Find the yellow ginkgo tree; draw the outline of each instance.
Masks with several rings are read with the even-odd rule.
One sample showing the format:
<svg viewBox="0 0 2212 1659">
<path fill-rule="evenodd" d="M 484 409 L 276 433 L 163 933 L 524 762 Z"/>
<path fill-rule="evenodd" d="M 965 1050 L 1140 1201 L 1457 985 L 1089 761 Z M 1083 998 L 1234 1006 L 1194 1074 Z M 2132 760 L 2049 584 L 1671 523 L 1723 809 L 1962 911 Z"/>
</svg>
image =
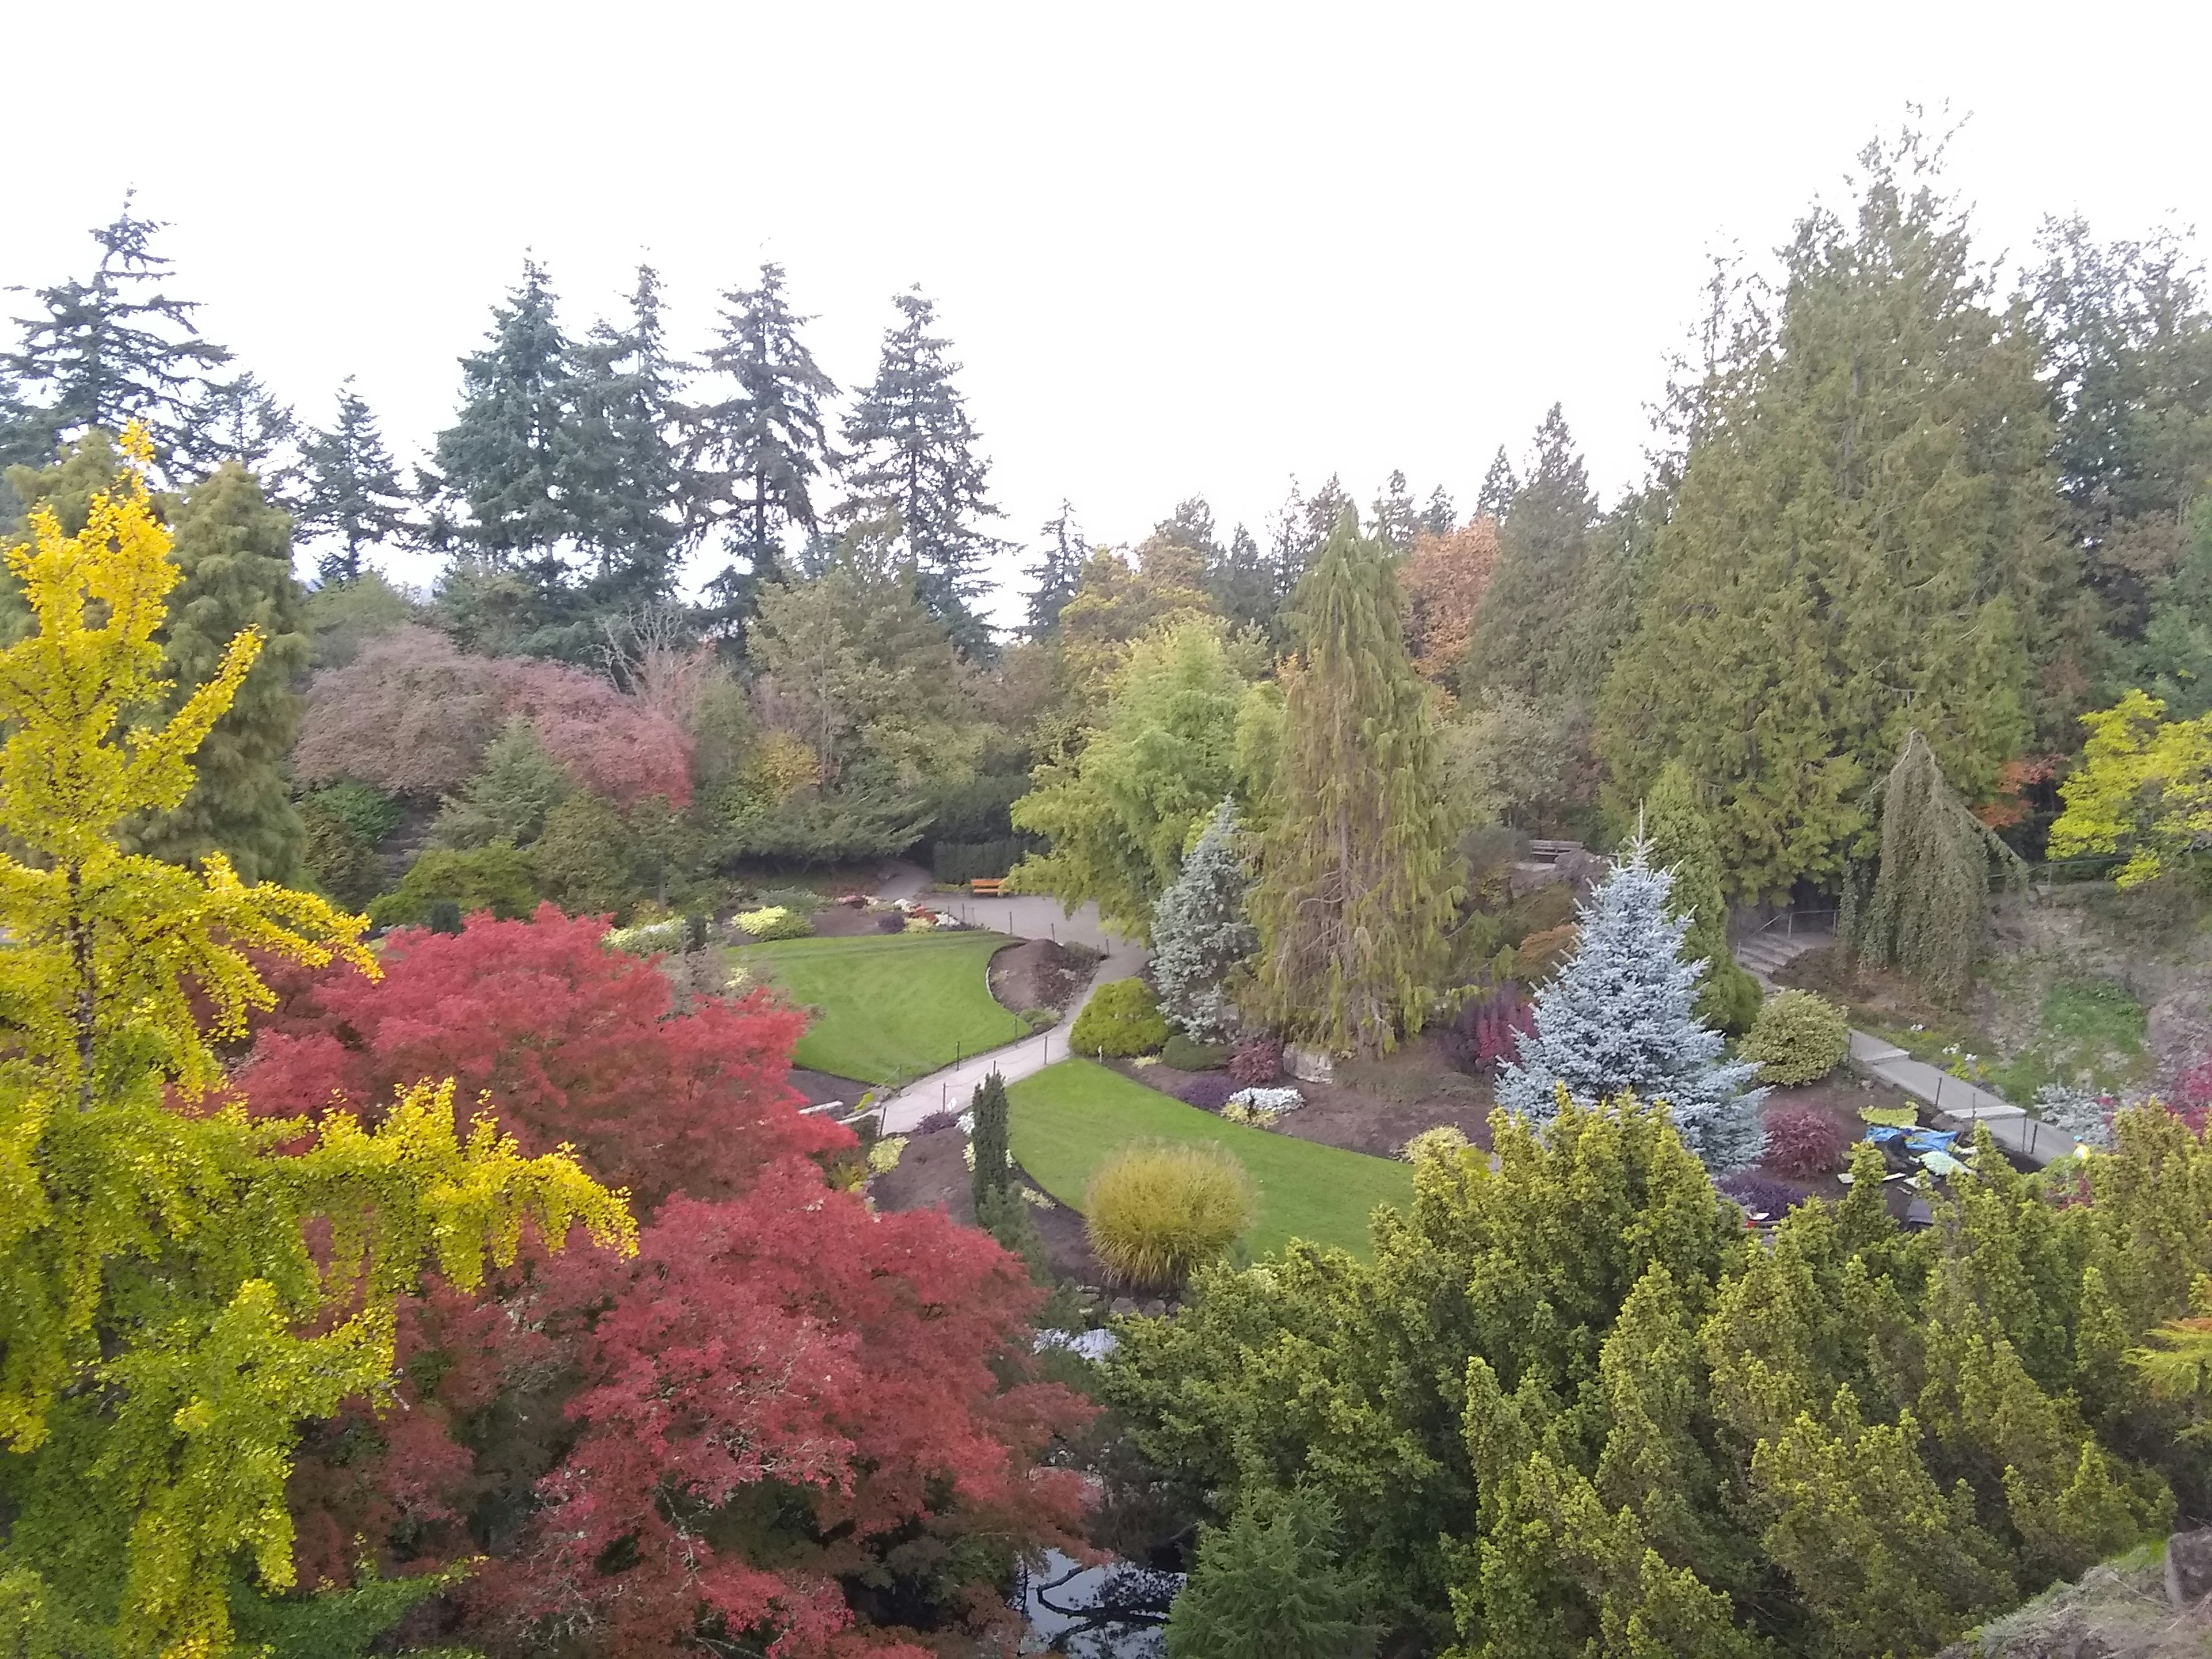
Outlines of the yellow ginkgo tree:
<svg viewBox="0 0 2212 1659">
<path fill-rule="evenodd" d="M 635 1248 L 624 1196 L 598 1187 L 565 1154 L 526 1159 L 485 1115 L 459 1126 L 449 1081 L 406 1091 L 371 1127 L 346 1115 L 258 1122 L 219 1101 L 219 1043 L 272 1000 L 248 952 L 320 964 L 342 957 L 374 974 L 359 919 L 307 894 L 242 883 L 220 854 L 192 869 L 124 852 L 118 830 L 136 816 L 174 807 L 191 787 L 193 752 L 228 705 L 261 643 L 249 630 L 165 724 L 158 632 L 177 572 L 143 482 L 148 443 L 136 430 L 125 441 L 131 465 L 75 537 L 34 507 L 29 540 L 6 555 L 35 619 L 34 632 L 0 653 L 0 1652 L 216 1656 L 233 1650 L 227 1595 L 242 1565 L 267 1589 L 290 1584 L 292 1539 L 284 1492 L 300 1424 L 390 1378 L 394 1300 L 430 1269 L 465 1287 L 513 1259 L 526 1230 L 557 1244 L 578 1224 L 601 1247 Z"/>
</svg>

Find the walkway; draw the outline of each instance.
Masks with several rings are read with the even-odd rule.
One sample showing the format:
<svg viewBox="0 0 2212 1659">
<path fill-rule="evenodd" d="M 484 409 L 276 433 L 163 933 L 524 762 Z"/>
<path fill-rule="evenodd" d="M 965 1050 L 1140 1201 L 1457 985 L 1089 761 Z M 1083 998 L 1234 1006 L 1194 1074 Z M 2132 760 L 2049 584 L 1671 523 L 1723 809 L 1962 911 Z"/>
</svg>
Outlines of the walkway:
<svg viewBox="0 0 2212 1659">
<path fill-rule="evenodd" d="M 1068 1033 L 1082 1006 L 1103 983 L 1136 975 L 1149 957 L 1146 948 L 1103 929 L 1094 904 L 1087 904 L 1070 917 L 1054 899 L 1024 896 L 995 899 L 965 899 L 945 896 L 936 907 L 978 926 L 1023 939 L 1052 938 L 1105 952 L 1083 995 L 1054 1028 L 932 1073 L 904 1088 L 884 1104 L 881 1123 L 884 1133 L 910 1133 L 924 1118 L 941 1110 L 965 1110 L 974 1091 L 994 1068 L 1010 1084 L 1070 1056 Z"/>
</svg>

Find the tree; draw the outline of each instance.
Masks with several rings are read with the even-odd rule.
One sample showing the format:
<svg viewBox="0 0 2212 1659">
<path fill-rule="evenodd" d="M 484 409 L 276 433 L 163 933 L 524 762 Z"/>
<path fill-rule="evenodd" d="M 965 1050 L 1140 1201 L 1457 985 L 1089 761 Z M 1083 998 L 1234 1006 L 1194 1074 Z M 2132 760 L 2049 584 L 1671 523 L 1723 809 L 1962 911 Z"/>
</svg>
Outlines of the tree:
<svg viewBox="0 0 2212 1659">
<path fill-rule="evenodd" d="M 1340 1566 L 1340 1523 L 1334 1504 L 1323 1492 L 1304 1486 L 1257 1493 L 1221 1528 L 1209 1528 L 1201 1534 L 1195 1567 L 1170 1608 L 1166 1634 L 1170 1659 L 1346 1659 L 1373 1646 L 1375 1632 L 1362 1621 L 1362 1586 Z"/>
<path fill-rule="evenodd" d="M 1152 917 L 1153 972 L 1163 1006 L 1171 1019 L 1193 1038 L 1203 1042 L 1221 1042 L 1229 1035 L 1234 1018 L 1231 978 L 1258 946 L 1258 936 L 1247 918 L 1247 894 L 1250 884 L 1240 850 L 1234 800 L 1226 797 L 1214 811 L 1182 864 L 1182 872 L 1155 902 Z"/>
<path fill-rule="evenodd" d="M 201 337 L 192 319 L 198 303 L 173 297 L 162 289 L 173 261 L 153 252 L 153 240 L 164 225 L 134 215 L 129 193 L 116 220 L 90 233 L 100 252 L 89 280 L 70 279 L 32 293 L 40 314 L 17 320 L 22 332 L 17 350 L 0 356 L 0 367 L 18 384 L 19 396 L 35 400 L 0 447 L 23 461 L 43 460 L 62 442 L 95 428 L 118 434 L 131 419 L 143 422 L 161 457 L 187 445 L 192 433 L 187 410 L 206 373 L 230 361 L 229 351 Z"/>
<path fill-rule="evenodd" d="M 1969 811 L 1947 782 L 1932 749 L 1917 728 L 1909 732 L 1897 762 L 1876 791 L 1881 844 L 1869 893 L 1857 881 L 1847 887 L 1840 930 L 1853 956 L 1917 975 L 1939 995 L 1954 999 L 1965 992 L 1986 925 L 1990 866 L 1995 857 L 2011 872 L 2026 872 L 2019 857 Z"/>
<path fill-rule="evenodd" d="M 1358 535 L 1355 516 L 1346 513 L 1298 590 L 1294 619 L 1301 650 L 1286 686 L 1277 815 L 1267 833 L 1252 908 L 1260 938 L 1258 992 L 1273 1018 L 1331 1048 L 1375 1054 L 1422 1028 L 1444 957 L 1443 928 L 1460 896 L 1425 689 L 1406 653 L 1401 599 L 1387 547 Z"/>
<path fill-rule="evenodd" d="M 1027 604 L 1027 627 L 1030 637 L 1042 640 L 1055 633 L 1063 611 L 1076 593 L 1087 554 L 1082 532 L 1073 520 L 1072 505 L 1063 498 L 1057 517 L 1042 526 L 1038 533 L 1045 541 L 1038 562 L 1023 573 L 1033 586 Z"/>
<path fill-rule="evenodd" d="M 697 473 L 697 508 L 726 527 L 730 550 L 757 583 L 783 577 L 787 538 L 793 532 L 811 533 L 817 528 L 814 484 L 836 461 L 828 441 L 823 408 L 838 391 L 799 337 L 808 319 L 793 313 L 785 295 L 785 273 L 780 264 L 763 262 L 757 288 L 728 290 L 719 334 L 704 362 L 706 374 L 735 380 L 735 395 L 691 407 L 684 414 L 687 453 Z"/>
<path fill-rule="evenodd" d="M 311 431 L 302 449 L 308 480 L 297 523 L 312 534 L 336 538 L 343 545 L 320 553 L 317 568 L 324 585 L 356 582 L 363 575 L 362 548 L 400 540 L 410 529 L 410 505 L 407 493 L 367 404 L 356 394 L 349 375 L 339 390 L 337 422 L 331 429 Z"/>
<path fill-rule="evenodd" d="M 286 760 L 301 722 L 302 702 L 294 687 L 308 656 L 304 594 L 293 575 L 289 520 L 266 502 L 252 474 L 229 462 L 193 488 L 176 513 L 173 556 L 180 577 L 172 597 L 163 645 L 165 671 L 174 684 L 165 707 L 180 710 L 197 687 L 217 677 L 230 641 L 250 629 L 264 643 L 256 661 L 198 750 L 194 787 L 179 806 L 149 820 L 132 833 L 143 851 L 171 862 L 193 861 L 220 849 L 246 882 L 293 879 L 305 847 L 305 830 L 291 800 Z"/>
<path fill-rule="evenodd" d="M 1413 500 L 1410 487 L 1402 471 L 1394 470 L 1371 507 L 1370 520 L 1373 535 L 1388 544 L 1401 559 L 1411 555 L 1422 526 L 1420 514 Z"/>
<path fill-rule="evenodd" d="M 295 415 L 249 372 L 224 381 L 203 381 L 184 411 L 182 436 L 171 458 L 170 471 L 179 479 L 210 473 L 225 464 L 235 464 L 253 475 L 266 497 L 289 507 L 299 481 L 295 443 L 299 428 Z"/>
<path fill-rule="evenodd" d="M 1466 690 L 1508 690 L 1531 697 L 1556 696 L 1567 688 L 1557 657 L 1571 625 L 1573 605 L 1600 510 L 1559 405 L 1554 404 L 1536 431 L 1530 471 L 1525 480 L 1516 482 L 1500 452 L 1477 513 L 1498 508 L 1492 495 L 1504 490 L 1509 497 L 1498 522 L 1498 562 L 1475 617 L 1463 672 Z"/>
<path fill-rule="evenodd" d="M 1672 914 L 1686 923 L 1681 951 L 1686 961 L 1707 964 L 1694 1006 L 1700 1021 L 1737 1036 L 1748 1030 L 1762 1004 L 1759 981 L 1734 958 L 1729 939 L 1729 911 L 1711 829 L 1698 803 L 1695 785 L 1686 767 L 1675 761 L 1661 770 L 1642 806 L 1640 827 L 1652 866 L 1670 873 Z"/>
<path fill-rule="evenodd" d="M 592 561 L 586 586 L 587 605 L 600 615 L 667 603 L 675 588 L 678 559 L 688 535 L 683 520 L 692 487 L 675 442 L 680 369 L 666 351 L 659 276 L 650 265 L 637 268 L 626 328 L 599 322 L 573 351 L 572 412 L 561 468 L 559 491 L 570 506 L 579 542 Z"/>
<path fill-rule="evenodd" d="M 526 1230 L 558 1244 L 574 1222 L 610 1246 L 632 1237 L 628 1213 L 562 1156 L 526 1160 L 487 1118 L 458 1130 L 449 1089 L 416 1082 L 370 1131 L 349 1115 L 253 1124 L 237 1110 L 173 1110 L 165 1091 L 199 1101 L 223 1074 L 212 1043 L 240 1036 L 248 1012 L 275 1000 L 247 956 L 374 969 L 353 920 L 307 895 L 241 884 L 219 853 L 198 872 L 122 851 L 114 831 L 132 813 L 173 810 L 192 787 L 191 755 L 247 678 L 260 641 L 250 629 L 230 642 L 216 672 L 163 723 L 147 720 L 164 691 L 155 639 L 177 573 L 143 483 L 152 442 L 132 427 L 123 483 L 95 498 L 80 537 L 34 511 L 34 542 L 8 555 L 38 620 L 33 635 L 0 653 L 0 830 L 30 861 L 0 852 L 0 1016 L 11 1059 L 0 1084 L 9 1203 L 0 1231 L 1 1486 L 11 1519 L 0 1568 L 9 1591 L 1 1630 L 27 1652 L 94 1645 L 126 1656 L 229 1650 L 228 1591 L 244 1555 L 264 1587 L 293 1582 L 285 1486 L 301 1423 L 390 1379 L 394 1303 L 430 1266 L 465 1289 L 512 1257 Z"/>
<path fill-rule="evenodd" d="M 1502 445 L 1494 456 L 1478 493 L 1474 511 L 1477 517 L 1486 517 L 1502 523 L 1521 487 L 1505 448 Z"/>
<path fill-rule="evenodd" d="M 501 663 L 463 653 L 441 632 L 409 623 L 374 635 L 361 646 L 353 662 L 318 673 L 311 684 L 293 763 L 299 777 L 309 785 L 352 779 L 400 794 L 431 799 L 462 789 L 480 768 L 483 754 L 503 726 L 507 713 L 507 677 Z"/>
<path fill-rule="evenodd" d="M 2058 532 L 2048 409 L 2032 334 L 1991 307 L 1988 273 L 1973 263 L 1965 216 L 1937 193 L 1935 155 L 1911 134 L 1893 149 L 1869 148 L 1854 223 L 1811 214 L 1785 255 L 1788 283 L 1774 316 L 1741 331 L 1698 395 L 1704 410 L 1672 514 L 1655 533 L 1640 629 L 1617 659 L 1600 708 L 1601 745 L 1617 809 L 1632 802 L 1665 757 L 1682 758 L 1709 789 L 1708 808 L 1732 892 L 1778 896 L 1799 878 L 1834 879 L 1864 826 L 1865 783 L 1917 727 L 1970 800 L 1991 791 L 2003 766 L 2038 730 L 2054 734 L 2087 679 L 2074 621 L 2075 562 Z"/>
<path fill-rule="evenodd" d="M 1149 934 L 1154 903 L 1176 878 L 1184 849 L 1204 819 L 1237 784 L 1237 723 L 1248 683 L 1231 658 L 1218 622 L 1184 617 L 1136 643 L 1115 679 L 1100 726 L 1079 754 L 1038 766 L 1030 792 L 1014 803 L 1011 815 L 1015 828 L 1048 838 L 1049 850 L 1023 860 L 1011 878 L 1024 890 L 1052 893 L 1070 908 L 1095 899 L 1107 925 L 1139 938 Z"/>
<path fill-rule="evenodd" d="M 854 459 L 846 481 L 852 494 L 845 511 L 855 520 L 895 514 L 927 609 L 950 629 L 964 654 L 973 655 L 988 647 L 988 635 L 969 605 L 987 586 L 981 568 L 1002 544 L 980 530 L 977 521 L 1002 516 L 987 496 L 988 463 L 975 452 L 978 437 L 954 380 L 961 368 L 946 357 L 948 342 L 930 333 L 936 307 L 916 289 L 893 297 L 902 320 L 885 333 L 876 380 L 859 393 L 845 420 L 842 435 Z"/>
<path fill-rule="evenodd" d="M 1482 601 L 1502 557 L 1496 520 L 1479 518 L 1457 529 L 1448 524 L 1441 530 L 1420 529 L 1415 535 L 1411 556 L 1399 574 L 1405 595 L 1408 652 L 1421 676 L 1439 685 L 1458 685 Z"/>
<path fill-rule="evenodd" d="M 1759 1069 L 1754 1063 L 1722 1060 L 1725 1039 L 1698 1020 L 1694 1006 L 1707 964 L 1682 960 L 1682 944 L 1692 923 L 1673 904 L 1674 874 L 1650 866 L 1647 844 L 1639 838 L 1578 911 L 1578 941 L 1573 957 L 1534 999 L 1534 1030 L 1520 1036 L 1517 1058 L 1502 1066 L 1496 1094 L 1501 1107 L 1541 1125 L 1559 1111 L 1558 1093 L 1593 1106 L 1627 1093 L 1664 1104 L 1686 1146 L 1713 1170 L 1746 1165 L 1757 1156 L 1759 1133 L 1754 1107 L 1765 1091 L 1747 1087 Z"/>
<path fill-rule="evenodd" d="M 1113 678 L 1127 659 L 1133 644 L 1180 616 L 1210 617 L 1215 612 L 1194 560 L 1194 550 L 1181 539 L 1156 532 L 1130 554 L 1114 549 L 1096 549 L 1079 564 L 1076 589 L 1057 617 L 1057 638 L 1065 679 L 1080 706 L 1105 696 Z"/>
<path fill-rule="evenodd" d="M 980 1221 L 992 1211 L 995 1200 L 1006 1197 L 1010 1185 L 1009 1104 L 1004 1081 L 995 1068 L 974 1091 L 969 1108 L 973 1125 L 969 1139 L 974 1153 L 973 1200 Z"/>
<path fill-rule="evenodd" d="M 483 768 L 457 796 L 446 799 L 434 826 L 435 837 L 443 846 L 465 849 L 501 840 L 518 848 L 527 847 L 544 832 L 549 815 L 574 792 L 574 779 L 549 755 L 529 720 L 519 716 L 511 720 L 485 752 Z"/>
<path fill-rule="evenodd" d="M 683 729 L 670 714 L 618 690 L 604 677 L 561 664 L 523 660 L 506 665 L 504 714 L 529 720 L 549 755 L 586 788 L 626 809 L 656 796 L 679 808 L 690 805 L 690 744 Z"/>
</svg>

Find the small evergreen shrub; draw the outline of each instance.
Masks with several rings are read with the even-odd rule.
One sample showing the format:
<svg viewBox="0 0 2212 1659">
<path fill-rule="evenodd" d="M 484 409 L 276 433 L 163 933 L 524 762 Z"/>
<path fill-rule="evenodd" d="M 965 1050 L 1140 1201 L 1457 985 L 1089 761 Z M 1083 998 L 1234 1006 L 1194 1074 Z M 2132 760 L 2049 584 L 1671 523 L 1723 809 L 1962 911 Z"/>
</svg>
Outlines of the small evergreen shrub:
<svg viewBox="0 0 2212 1659">
<path fill-rule="evenodd" d="M 1849 1051 L 1849 1028 L 1843 1011 L 1811 992 L 1787 989 L 1765 1002 L 1742 1047 L 1743 1058 L 1759 1063 L 1762 1081 L 1787 1086 L 1809 1083 L 1824 1077 L 1845 1058 Z"/>
<path fill-rule="evenodd" d="M 1191 1105 L 1208 1111 L 1219 1112 L 1241 1087 L 1233 1077 L 1221 1071 L 1196 1073 L 1176 1082 L 1171 1091 L 1175 1097 Z"/>
<path fill-rule="evenodd" d="M 635 955 L 647 956 L 678 951 L 685 946 L 686 924 L 682 919 L 666 919 L 658 921 L 611 930 L 602 937 L 602 944 L 608 948 Z"/>
<path fill-rule="evenodd" d="M 1829 1114 L 1811 1107 L 1784 1107 L 1766 1114 L 1760 1163 L 1770 1172 L 1795 1179 L 1809 1180 L 1832 1173 L 1846 1166 L 1851 1145 L 1845 1131 Z"/>
<path fill-rule="evenodd" d="M 1227 1065 L 1233 1051 L 1226 1045 L 1197 1042 L 1179 1032 L 1170 1035 L 1163 1048 L 1160 1056 L 1166 1065 L 1187 1072 L 1204 1072 L 1221 1069 Z"/>
<path fill-rule="evenodd" d="M 1105 984 L 1087 1002 L 1075 1021 L 1070 1034 L 1071 1047 L 1077 1054 L 1127 1057 L 1154 1053 L 1166 1042 L 1170 1030 L 1152 990 L 1139 979 L 1133 977 Z"/>
<path fill-rule="evenodd" d="M 428 908 L 426 923 L 429 932 L 458 937 L 464 930 L 464 919 L 459 905 L 453 900 L 441 899 L 432 902 Z"/>
<path fill-rule="evenodd" d="M 1139 1143 L 1112 1154 L 1091 1177 L 1085 1204 L 1087 1237 L 1094 1253 L 1115 1282 L 1135 1287 L 1170 1289 L 1181 1285 L 1194 1270 L 1219 1258 L 1251 1223 L 1255 1204 L 1249 1180 L 1238 1160 L 1215 1147 Z"/>
<path fill-rule="evenodd" d="M 812 936 L 813 927 L 808 917 L 780 904 L 739 914 L 733 918 L 733 925 L 755 943 Z"/>
<path fill-rule="evenodd" d="M 1240 1087 L 1262 1086 L 1273 1083 L 1282 1072 L 1282 1048 L 1279 1040 L 1269 1035 L 1250 1038 L 1237 1045 L 1227 1066 L 1231 1079 Z"/>
<path fill-rule="evenodd" d="M 505 842 L 496 842 L 466 851 L 436 849 L 426 850 L 408 870 L 397 888 L 369 905 L 370 920 L 382 927 L 427 924 L 431 905 L 443 900 L 455 903 L 464 915 L 488 909 L 503 920 L 519 920 L 534 913 L 539 898 L 532 856 Z"/>
<path fill-rule="evenodd" d="M 1033 1035 L 1053 1029 L 1060 1022 L 1061 1011 L 1046 1006 L 1036 1006 L 1021 1011 L 1019 1016 Z"/>
<path fill-rule="evenodd" d="M 757 902 L 759 908 L 782 908 L 805 916 L 827 907 L 829 902 L 820 893 L 804 887 L 779 887 L 762 890 Z"/>
</svg>

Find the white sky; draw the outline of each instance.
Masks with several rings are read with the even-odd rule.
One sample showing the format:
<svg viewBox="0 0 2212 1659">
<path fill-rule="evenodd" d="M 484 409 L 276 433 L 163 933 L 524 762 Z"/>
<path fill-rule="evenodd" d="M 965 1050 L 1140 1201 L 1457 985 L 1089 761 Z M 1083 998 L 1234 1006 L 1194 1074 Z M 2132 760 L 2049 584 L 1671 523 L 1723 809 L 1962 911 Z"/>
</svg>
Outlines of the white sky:
<svg viewBox="0 0 2212 1659">
<path fill-rule="evenodd" d="M 2212 4 L 2142 4 L 1213 5 L 489 4 L 251 5 L 27 6 L 7 21 L 11 174 L 0 240 L 0 284 L 46 283 L 88 264 L 88 238 L 134 184 L 211 337 L 317 422 L 350 373 L 407 459 L 451 416 L 459 370 L 529 247 L 550 267 L 572 331 L 614 307 L 641 257 L 664 271 L 680 349 L 701 341 L 714 293 L 781 259 L 825 368 L 846 386 L 869 377 L 894 290 L 921 281 L 954 343 L 1010 536 L 1026 541 L 1066 495 L 1094 541 L 1132 540 L 1193 492 L 1259 532 L 1294 475 L 1310 488 L 1335 471 L 1364 503 L 1394 465 L 1467 503 L 1501 441 L 1518 457 L 1547 405 L 1559 399 L 1607 495 L 1638 474 L 1647 404 L 1696 311 L 1708 252 L 1735 246 L 1763 257 L 1816 194 L 1835 198 L 1855 152 L 1916 101 L 1972 115 L 1952 160 L 1990 252 L 2024 251 L 2044 213 L 2082 211 L 2100 235 L 2136 234 L 2164 217 L 2212 230 L 2205 112 Z"/>
</svg>

